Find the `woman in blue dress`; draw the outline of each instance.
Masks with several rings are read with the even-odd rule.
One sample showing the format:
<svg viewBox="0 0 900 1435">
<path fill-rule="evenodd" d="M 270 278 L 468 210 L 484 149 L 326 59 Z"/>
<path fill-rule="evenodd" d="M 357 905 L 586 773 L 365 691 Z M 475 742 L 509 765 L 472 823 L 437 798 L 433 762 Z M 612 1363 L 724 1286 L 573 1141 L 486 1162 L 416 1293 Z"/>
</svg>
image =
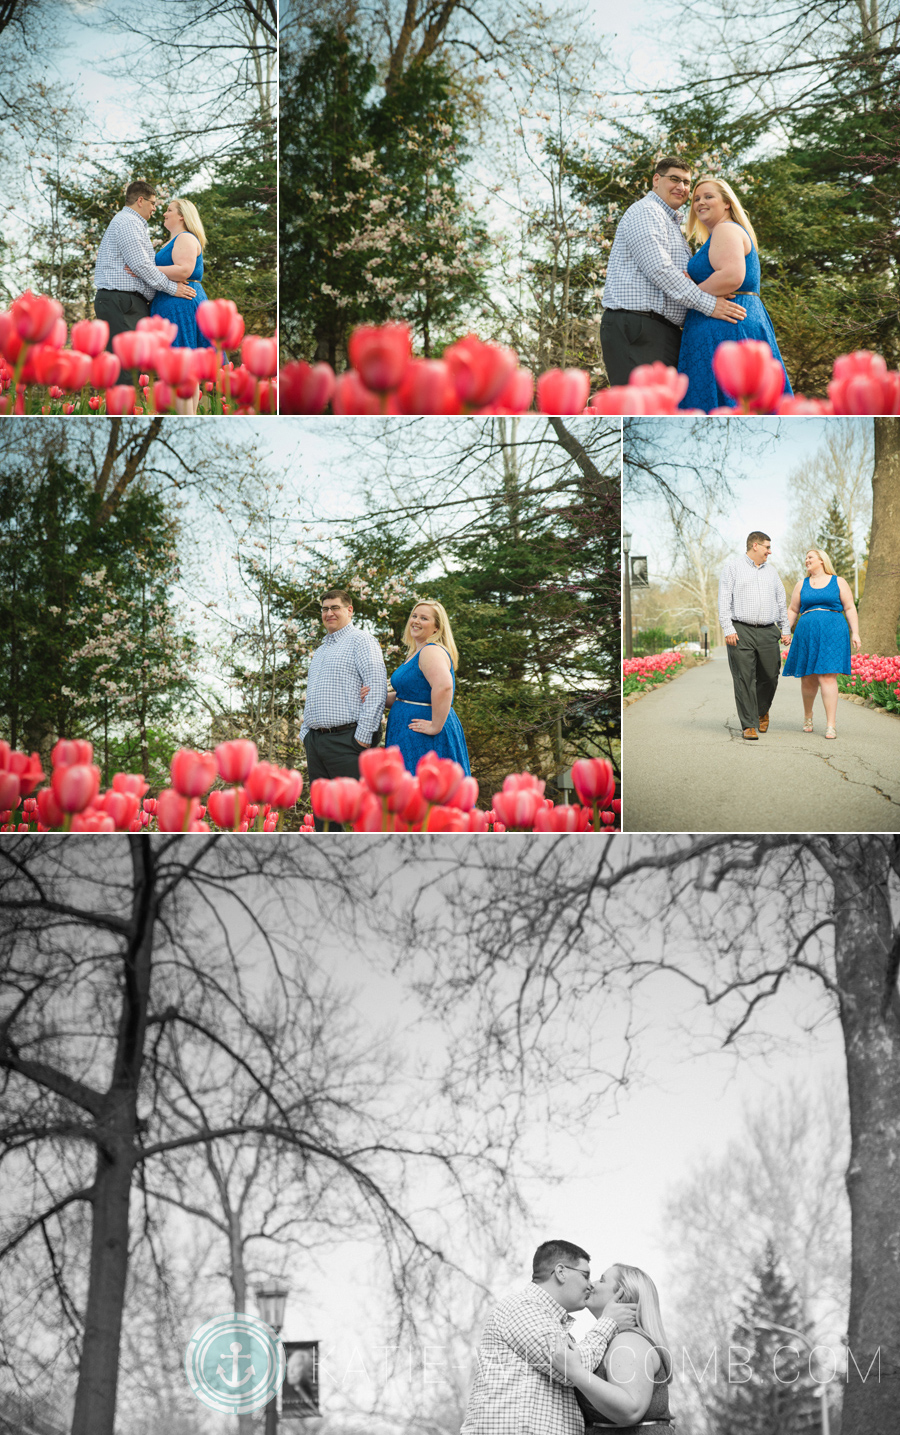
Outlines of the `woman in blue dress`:
<svg viewBox="0 0 900 1435">
<path fill-rule="evenodd" d="M 851 643 L 859 652 L 861 645 L 858 629 L 858 618 L 852 592 L 844 579 L 836 576 L 828 554 L 822 549 L 809 549 L 805 562 L 807 576 L 794 587 L 787 618 L 795 627 L 782 676 L 800 676 L 804 711 L 803 732 L 813 731 L 813 707 L 817 691 L 821 693 L 826 716 L 825 738 L 836 739 L 836 719 L 838 692 L 837 673 L 849 674 L 851 670 Z"/>
<path fill-rule="evenodd" d="M 718 385 L 711 361 L 715 350 L 723 341 L 763 340 L 784 369 L 771 321 L 760 296 L 761 273 L 755 233 L 737 196 L 725 181 L 704 175 L 695 185 L 689 213 L 687 235 L 688 241 L 704 241 L 688 264 L 687 275 L 704 291 L 715 296 L 733 297 L 746 311 L 746 318 L 735 324 L 711 318 L 697 310 L 689 309 L 683 328 L 678 370 L 689 377 L 689 386 L 679 407 L 708 412 L 715 408 L 736 407 L 737 401 Z M 783 394 L 793 393 L 785 369 Z"/>
<path fill-rule="evenodd" d="M 173 237 L 156 253 L 155 263 L 169 279 L 188 282 L 195 291 L 195 298 L 185 300 L 158 290 L 151 304 L 151 316 L 160 315 L 178 327 L 171 347 L 196 349 L 210 347 L 210 342 L 197 326 L 196 313 L 198 306 L 208 299 L 202 285 L 203 267 L 203 251 L 206 245 L 206 235 L 196 207 L 190 200 L 179 198 L 170 201 L 163 217 L 164 226 Z M 190 397 L 176 397 L 176 410 L 179 414 L 194 415 L 199 410 L 200 393 L 199 382 Z"/>
<path fill-rule="evenodd" d="M 463 729 L 452 705 L 455 693 L 455 666 L 458 656 L 447 614 L 440 602 L 422 601 L 412 610 L 403 633 L 408 655 L 406 660 L 390 677 L 387 700 L 389 712 L 384 745 L 400 747 L 406 769 L 414 774 L 419 760 L 428 752 L 457 761 L 470 776 L 470 765 Z"/>
</svg>

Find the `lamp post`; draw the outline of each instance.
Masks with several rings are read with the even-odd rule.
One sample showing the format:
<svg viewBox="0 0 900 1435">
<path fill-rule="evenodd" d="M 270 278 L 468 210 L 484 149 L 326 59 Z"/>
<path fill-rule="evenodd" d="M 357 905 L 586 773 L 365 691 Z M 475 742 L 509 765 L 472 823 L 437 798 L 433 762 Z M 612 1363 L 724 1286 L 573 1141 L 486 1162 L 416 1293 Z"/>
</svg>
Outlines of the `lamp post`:
<svg viewBox="0 0 900 1435">
<path fill-rule="evenodd" d="M 289 1289 L 277 1281 L 271 1281 L 267 1284 L 256 1288 L 255 1295 L 261 1319 L 275 1330 L 279 1336 L 283 1323 L 285 1307 Z M 266 1406 L 265 1427 L 265 1435 L 277 1435 L 277 1391 Z"/>
<path fill-rule="evenodd" d="M 803 1332 L 772 1322 L 764 1320 L 759 1320 L 753 1323 L 754 1328 L 780 1332 L 796 1338 L 804 1344 L 811 1354 L 815 1348 L 810 1340 Z M 827 1388 L 824 1381 L 820 1381 L 821 1419 L 821 1435 L 830 1435 L 830 1425 L 827 1398 Z"/>
<path fill-rule="evenodd" d="M 623 572 L 624 576 L 623 589 L 625 640 L 625 656 L 629 659 L 633 657 L 631 600 L 631 585 L 630 552 L 632 535 L 623 531 L 622 540 L 622 548 L 624 556 Z"/>
</svg>

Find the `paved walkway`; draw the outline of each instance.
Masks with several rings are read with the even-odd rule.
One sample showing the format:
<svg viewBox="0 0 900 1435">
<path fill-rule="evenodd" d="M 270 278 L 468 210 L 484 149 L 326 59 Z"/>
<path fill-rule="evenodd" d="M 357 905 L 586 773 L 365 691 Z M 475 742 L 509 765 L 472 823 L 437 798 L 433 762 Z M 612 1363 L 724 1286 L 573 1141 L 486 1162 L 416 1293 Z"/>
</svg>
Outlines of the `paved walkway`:
<svg viewBox="0 0 900 1435">
<path fill-rule="evenodd" d="M 625 708 L 623 726 L 623 826 L 626 831 L 720 832 L 817 831 L 900 831 L 900 718 L 838 698 L 836 741 L 824 740 L 825 714 L 819 698 L 814 709 L 815 732 L 804 734 L 799 679 L 782 678 L 776 691 L 768 733 L 753 744 L 742 738 L 724 646 L 713 650 L 711 662 L 684 673 Z"/>
</svg>

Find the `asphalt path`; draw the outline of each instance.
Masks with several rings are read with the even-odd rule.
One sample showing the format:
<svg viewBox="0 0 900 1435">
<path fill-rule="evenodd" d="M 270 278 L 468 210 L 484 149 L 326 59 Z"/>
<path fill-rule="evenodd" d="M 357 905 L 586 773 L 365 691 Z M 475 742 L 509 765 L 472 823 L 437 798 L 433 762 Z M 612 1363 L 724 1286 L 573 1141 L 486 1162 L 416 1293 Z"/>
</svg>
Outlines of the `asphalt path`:
<svg viewBox="0 0 900 1435">
<path fill-rule="evenodd" d="M 623 719 L 623 830 L 653 832 L 825 832 L 900 832 L 900 717 L 838 698 L 836 740 L 824 739 L 825 713 L 819 697 L 814 708 L 815 732 L 805 735 L 799 679 L 781 678 L 773 701 L 769 731 L 756 742 L 744 741 L 737 714 L 725 646 L 713 650 L 710 663 L 687 671 L 626 707 Z"/>
</svg>

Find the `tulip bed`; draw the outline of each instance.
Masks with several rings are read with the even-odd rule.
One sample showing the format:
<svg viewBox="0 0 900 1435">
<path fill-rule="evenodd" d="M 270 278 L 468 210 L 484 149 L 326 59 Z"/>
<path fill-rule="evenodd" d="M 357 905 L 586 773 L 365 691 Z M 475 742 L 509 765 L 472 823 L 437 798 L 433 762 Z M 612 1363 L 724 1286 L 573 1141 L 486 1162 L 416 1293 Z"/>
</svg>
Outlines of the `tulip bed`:
<svg viewBox="0 0 900 1435">
<path fill-rule="evenodd" d="M 200 349 L 172 348 L 178 328 L 160 315 L 139 319 L 136 330 L 113 337 L 111 353 L 106 351 L 110 328 L 104 320 L 83 320 L 73 325 L 69 336 L 61 305 L 50 297 L 25 292 L 0 318 L 0 413 L 87 414 L 124 415 L 176 412 L 177 399 L 189 400 L 200 386 L 202 411 L 213 414 L 277 412 L 277 339 L 244 334 L 244 321 L 231 300 L 206 301 L 197 308 L 197 324 L 211 345 Z M 226 354 L 240 349 L 241 361 L 237 366 Z"/>
<path fill-rule="evenodd" d="M 854 654 L 851 658 L 851 675 L 838 675 L 838 687 L 840 692 L 863 697 L 888 711 L 900 713 L 900 657 Z"/>
<path fill-rule="evenodd" d="M 590 373 L 580 369 L 549 369 L 538 377 L 519 365 L 516 351 L 469 335 L 446 348 L 440 361 L 412 356 L 412 334 L 405 323 L 357 327 L 348 344 L 349 369 L 337 376 L 327 363 L 292 362 L 280 371 L 280 412 L 292 414 L 319 414 L 330 405 L 334 414 L 521 414 L 530 410 L 534 401 L 538 412 L 550 414 L 671 415 L 701 412 L 678 408 L 688 386 L 688 377 L 659 362 L 635 368 L 627 385 L 605 388 L 590 396 Z M 900 371 L 889 371 L 882 357 L 866 350 L 836 358 L 827 399 L 783 395 L 784 373 L 766 342 L 741 340 L 720 344 L 712 362 L 720 386 L 735 400 L 735 407 L 716 408 L 712 413 L 893 415 L 900 414 Z"/>
<path fill-rule="evenodd" d="M 667 680 L 682 663 L 682 655 L 672 650 L 659 654 L 641 658 L 627 659 L 623 660 L 623 695 L 627 696 L 644 691 Z"/>
<path fill-rule="evenodd" d="M 38 754 L 19 753 L 0 740 L 0 831 L 131 832 L 274 832 L 282 829 L 285 813 L 297 805 L 303 788 L 302 774 L 259 759 L 256 745 L 250 740 L 229 740 L 210 753 L 179 748 L 170 765 L 171 786 L 150 799 L 148 781 L 140 774 L 116 773 L 108 790 L 100 792 L 100 770 L 93 762 L 93 747 L 88 741 L 61 739 L 51 753 L 52 773 L 49 786 L 38 787 L 45 777 Z M 311 811 L 303 814 L 300 833 L 315 832 L 314 816 L 328 829 L 333 824 L 347 825 L 357 832 L 446 832 L 463 833 L 619 831 L 620 807 L 611 764 L 604 759 L 581 759 L 572 764 L 573 783 L 581 802 L 559 805 L 544 797 L 544 782 L 527 773 L 508 775 L 488 812 L 476 808 L 479 784 L 456 763 L 427 753 L 419 762 L 415 776 L 406 771 L 398 747 L 369 749 L 359 755 L 360 778 L 316 779 L 310 786 Z"/>
</svg>

